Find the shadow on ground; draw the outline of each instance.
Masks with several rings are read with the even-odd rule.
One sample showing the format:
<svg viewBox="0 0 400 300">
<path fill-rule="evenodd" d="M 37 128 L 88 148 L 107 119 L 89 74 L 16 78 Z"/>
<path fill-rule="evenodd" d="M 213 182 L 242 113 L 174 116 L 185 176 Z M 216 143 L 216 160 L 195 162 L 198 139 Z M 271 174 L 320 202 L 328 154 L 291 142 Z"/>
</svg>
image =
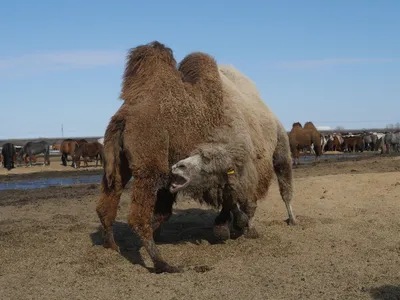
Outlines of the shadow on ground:
<svg viewBox="0 0 400 300">
<path fill-rule="evenodd" d="M 400 285 L 385 285 L 380 287 L 371 289 L 370 294 L 373 299 L 382 300 L 400 300 Z"/>
<path fill-rule="evenodd" d="M 184 210 L 175 208 L 174 213 L 168 221 L 163 224 L 159 234 L 155 238 L 156 244 L 175 244 L 190 243 L 198 245 L 205 241 L 211 244 L 223 243 L 216 239 L 213 232 L 214 221 L 218 214 L 216 210 L 208 209 L 193 208 Z M 122 256 L 133 264 L 138 264 L 144 267 L 150 271 L 154 271 L 153 269 L 146 266 L 139 252 L 142 244 L 139 237 L 130 227 L 127 223 L 115 221 L 113 227 L 114 239 L 119 248 Z M 93 245 L 103 245 L 103 238 L 100 225 L 96 232 L 91 233 L 90 236 Z M 241 234 L 232 230 L 232 239 L 238 238 Z"/>
</svg>

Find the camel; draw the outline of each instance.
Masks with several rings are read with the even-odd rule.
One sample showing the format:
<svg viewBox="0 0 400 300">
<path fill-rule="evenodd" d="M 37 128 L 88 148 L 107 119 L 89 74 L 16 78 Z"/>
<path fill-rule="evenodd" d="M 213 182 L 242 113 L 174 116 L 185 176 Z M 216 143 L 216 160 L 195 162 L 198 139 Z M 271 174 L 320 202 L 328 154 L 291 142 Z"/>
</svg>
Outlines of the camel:
<svg viewBox="0 0 400 300">
<path fill-rule="evenodd" d="M 310 147 L 313 143 L 315 154 L 314 161 L 314 165 L 322 154 L 321 139 L 320 133 L 316 129 L 314 125 L 310 122 L 307 127 L 308 128 L 303 128 L 299 122 L 295 122 L 297 123 L 293 123 L 291 131 L 289 133 L 289 139 L 291 152 L 293 156 L 294 160 L 294 165 L 295 167 L 300 164 L 299 151 L 301 148 Z"/>
<path fill-rule="evenodd" d="M 274 165 L 284 173 L 281 177 L 282 190 L 288 204 L 292 198 L 291 176 L 291 155 L 283 147 L 281 151 L 276 150 L 279 138 L 282 143 L 288 143 L 288 139 L 283 129 L 272 113 L 256 100 L 249 100 L 249 104 L 244 102 L 259 95 L 256 89 L 245 90 L 241 87 L 243 78 L 238 76 L 236 83 L 227 75 L 229 68 L 219 68 L 215 60 L 207 54 L 199 52 L 188 54 L 177 67 L 172 50 L 159 42 L 155 41 L 148 44 L 138 46 L 130 50 L 127 59 L 120 98 L 124 101 L 119 109 L 110 120 L 104 135 L 104 173 L 101 184 L 101 194 L 96 208 L 102 227 L 104 240 L 103 247 L 119 251 L 112 232 L 112 225 L 115 219 L 122 191 L 130 179 L 134 177 L 131 196 L 132 200 L 128 223 L 141 239 L 142 243 L 153 262 L 156 273 L 168 272 L 168 273 L 181 272 L 179 268 L 172 266 L 163 259 L 154 242 L 154 232 L 172 215 L 172 207 L 178 193 L 170 188 L 176 179 L 171 172 L 172 166 L 191 155 L 201 144 L 215 144 L 211 151 L 217 151 L 218 156 L 219 144 L 230 140 L 236 144 L 235 165 L 237 174 L 256 178 L 251 180 L 258 183 L 253 195 L 246 196 L 251 200 L 244 205 L 244 196 L 241 205 L 242 211 L 237 208 L 237 201 L 231 197 L 234 193 L 228 190 L 223 193 L 223 197 L 215 196 L 222 188 L 218 186 L 203 186 L 201 192 L 191 194 L 193 199 L 222 209 L 215 221 L 215 228 L 226 223 L 228 213 L 233 212 L 238 227 L 246 226 L 243 215 L 252 215 L 255 210 L 254 199 L 261 195 L 265 194 L 273 174 Z M 251 134 L 247 132 L 250 127 L 257 127 L 257 135 L 264 134 L 259 142 L 252 139 Z M 236 128 L 227 136 L 221 135 L 227 127 Z M 262 126 L 258 121 L 262 118 L 267 118 Z M 245 109 L 253 104 L 253 109 Z M 216 235 L 222 233 L 215 230 Z M 258 116 L 254 121 L 254 114 Z M 265 174 L 259 170 L 266 170 Z"/>
</svg>

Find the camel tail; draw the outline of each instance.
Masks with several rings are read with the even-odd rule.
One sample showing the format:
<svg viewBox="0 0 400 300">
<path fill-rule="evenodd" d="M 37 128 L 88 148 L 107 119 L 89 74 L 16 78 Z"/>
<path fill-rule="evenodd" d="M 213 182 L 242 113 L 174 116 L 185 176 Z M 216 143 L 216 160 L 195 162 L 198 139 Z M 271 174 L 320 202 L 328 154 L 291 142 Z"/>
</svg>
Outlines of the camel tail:
<svg viewBox="0 0 400 300">
<path fill-rule="evenodd" d="M 104 171 L 104 178 L 106 186 L 110 188 L 115 182 L 116 176 L 119 176 L 119 172 L 121 160 L 121 156 L 123 149 L 123 145 L 122 136 L 126 122 L 120 121 L 114 123 L 112 119 L 107 129 L 104 141 L 104 147 L 102 153 L 101 153 Z"/>
</svg>

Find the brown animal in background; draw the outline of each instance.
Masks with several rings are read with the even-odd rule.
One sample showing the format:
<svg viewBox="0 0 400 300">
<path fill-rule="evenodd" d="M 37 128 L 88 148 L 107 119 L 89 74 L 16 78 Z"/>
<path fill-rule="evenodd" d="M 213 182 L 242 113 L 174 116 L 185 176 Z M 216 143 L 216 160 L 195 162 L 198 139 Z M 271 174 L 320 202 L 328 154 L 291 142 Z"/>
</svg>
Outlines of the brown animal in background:
<svg viewBox="0 0 400 300">
<path fill-rule="evenodd" d="M 23 158 L 24 158 L 24 161 L 27 165 L 30 159 L 30 162 L 36 163 L 37 161 L 37 159 L 35 155 L 31 155 L 29 158 L 29 155 L 25 154 Z M 15 159 L 17 159 L 17 156 L 15 156 Z"/>
<path fill-rule="evenodd" d="M 84 143 L 89 143 L 84 139 L 78 139 L 80 140 L 74 139 L 66 139 L 61 143 L 60 147 L 60 151 L 61 155 L 62 163 L 64 166 L 67 166 L 67 156 L 70 155 L 72 157 L 75 151 L 75 148 Z M 71 166 L 75 167 L 75 163 L 73 159 L 72 159 L 72 163 Z"/>
<path fill-rule="evenodd" d="M 350 152 L 350 151 L 354 152 L 359 151 L 363 152 L 364 150 L 364 141 L 362 137 L 360 136 L 347 136 L 342 138 L 344 139 L 342 150 Z"/>
<path fill-rule="evenodd" d="M 318 132 L 318 131 L 314 124 L 310 121 L 306 122 L 304 125 L 304 129 L 309 129 L 314 130 Z"/>
<path fill-rule="evenodd" d="M 342 145 L 341 141 L 340 140 L 339 136 L 335 135 L 334 134 L 333 140 L 334 138 L 333 142 L 334 146 L 333 145 L 334 151 L 341 151 Z"/>
<path fill-rule="evenodd" d="M 88 158 L 95 159 L 96 159 L 96 168 L 98 165 L 98 161 L 103 162 L 103 145 L 96 141 L 95 142 L 83 143 L 76 148 L 74 153 L 73 156 L 73 160 L 75 164 L 75 168 L 80 168 L 80 157 L 83 157 L 84 161 L 84 166 L 88 168 Z"/>
<path fill-rule="evenodd" d="M 52 150 L 60 150 L 61 144 L 54 143 L 52 146 Z"/>
<path fill-rule="evenodd" d="M 324 151 L 324 147 L 325 145 L 323 141 L 325 140 L 324 136 L 318 130 L 315 126 L 311 121 L 309 121 L 304 124 L 304 129 L 308 129 L 313 130 L 319 133 L 320 134 L 321 144 L 321 155 Z M 316 151 L 312 149 L 315 147 L 310 146 L 310 147 L 313 151 L 311 152 L 315 152 Z"/>
<path fill-rule="evenodd" d="M 121 194 L 124 187 L 133 176 L 131 211 L 127 221 L 141 239 L 143 245 L 153 261 L 156 273 L 163 272 L 179 272 L 177 268 L 170 266 L 160 255 L 153 238 L 153 219 L 158 224 L 168 219 L 171 214 L 175 196 L 169 189 L 171 182 L 170 171 L 172 165 L 188 156 L 201 143 L 213 142 L 210 138 L 217 128 L 228 126 L 235 126 L 236 122 L 243 122 L 243 119 L 232 119 L 224 113 L 230 107 L 224 100 L 224 91 L 219 70 L 215 60 L 207 54 L 199 53 L 191 53 L 183 59 L 178 69 L 171 49 L 156 41 L 149 44 L 136 47 L 130 51 L 125 69 L 121 94 L 124 103 L 111 119 L 106 130 L 104 138 L 104 174 L 101 185 L 101 194 L 96 210 L 103 227 L 104 247 L 119 250 L 113 238 L 112 225 L 115 220 Z M 222 204 L 222 210 L 229 210 L 232 202 Z M 266 164 L 273 164 L 272 160 L 264 159 Z M 283 160 L 279 157 L 277 162 L 278 166 Z M 206 197 L 202 200 L 207 201 Z"/>
<path fill-rule="evenodd" d="M 299 153 L 300 149 L 310 146 L 314 143 L 314 149 L 315 153 L 314 164 L 322 154 L 321 141 L 321 137 L 320 133 L 312 128 L 303 128 L 299 122 L 295 122 L 297 123 L 293 123 L 291 131 L 289 133 L 289 140 L 290 144 L 291 152 L 293 156 L 295 166 L 300 165 Z M 297 164 L 296 162 L 297 159 Z"/>
</svg>

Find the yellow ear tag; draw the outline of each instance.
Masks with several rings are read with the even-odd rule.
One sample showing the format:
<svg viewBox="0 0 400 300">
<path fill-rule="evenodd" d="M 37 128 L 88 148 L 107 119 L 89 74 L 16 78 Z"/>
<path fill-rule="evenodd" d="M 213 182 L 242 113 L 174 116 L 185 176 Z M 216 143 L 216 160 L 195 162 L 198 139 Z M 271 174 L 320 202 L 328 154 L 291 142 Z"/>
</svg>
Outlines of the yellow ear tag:
<svg viewBox="0 0 400 300">
<path fill-rule="evenodd" d="M 230 175 L 234 174 L 236 172 L 232 169 L 228 171 L 227 174 Z"/>
</svg>

